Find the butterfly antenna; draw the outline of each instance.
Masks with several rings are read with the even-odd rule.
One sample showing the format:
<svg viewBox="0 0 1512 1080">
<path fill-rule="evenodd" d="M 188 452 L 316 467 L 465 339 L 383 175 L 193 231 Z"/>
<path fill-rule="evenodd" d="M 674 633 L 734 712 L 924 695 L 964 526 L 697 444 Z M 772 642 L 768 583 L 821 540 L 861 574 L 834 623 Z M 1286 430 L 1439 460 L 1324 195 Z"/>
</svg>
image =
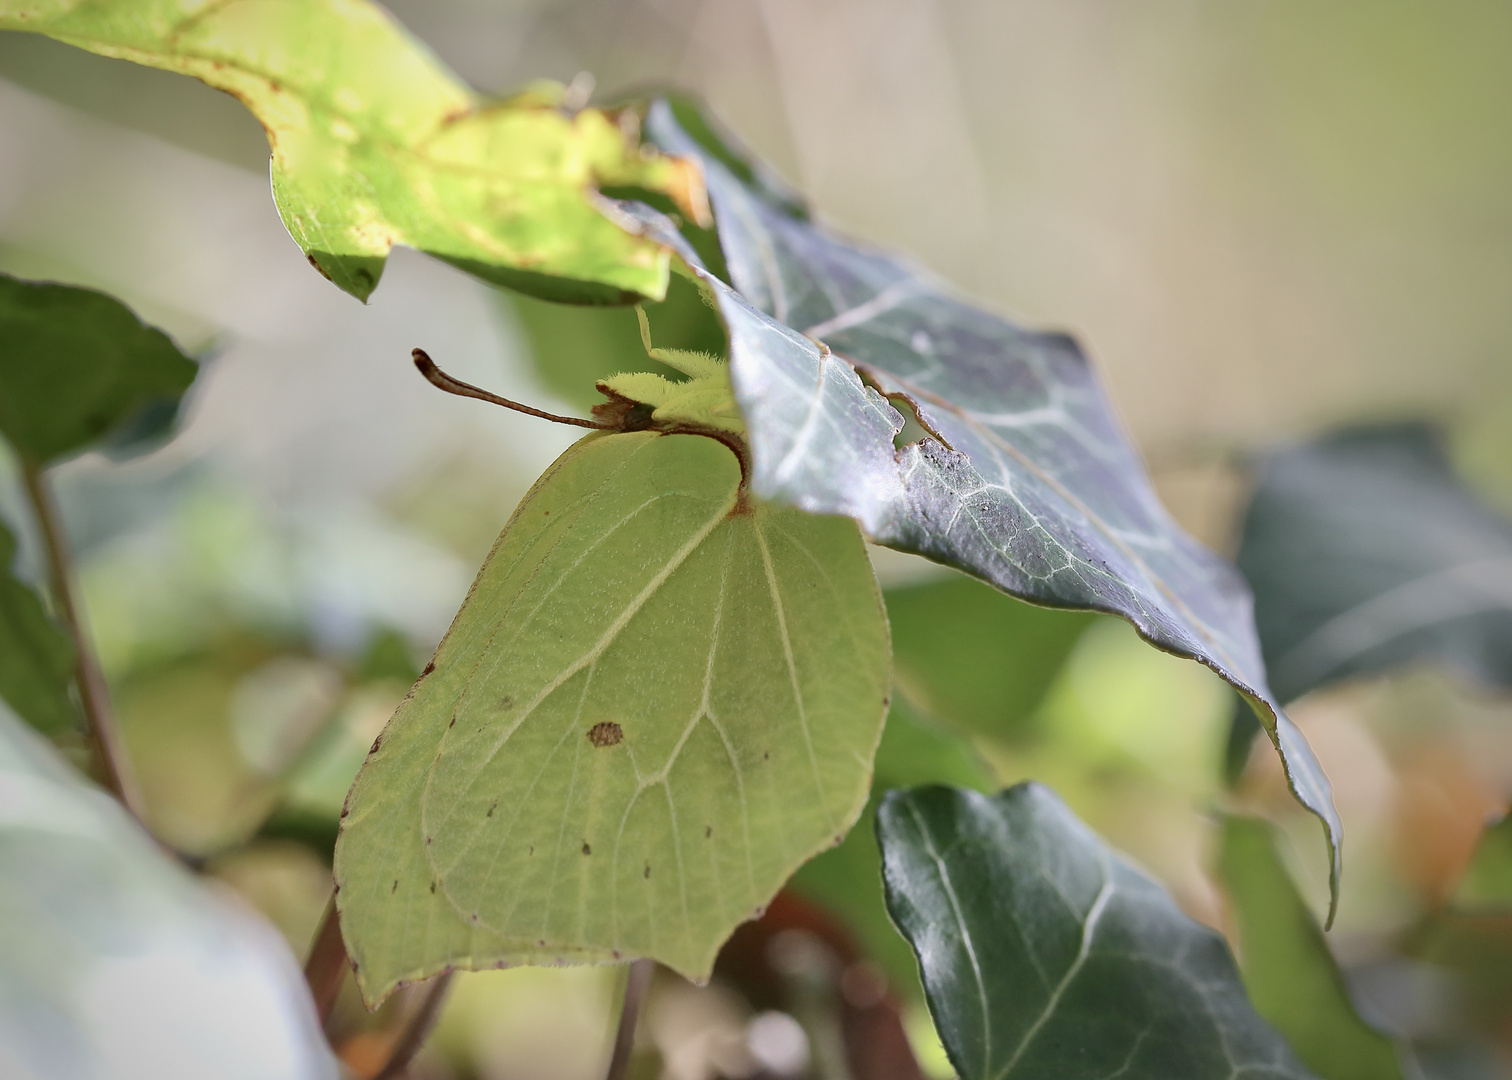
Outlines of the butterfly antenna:
<svg viewBox="0 0 1512 1080">
<path fill-rule="evenodd" d="M 597 430 L 612 430 L 615 425 L 585 419 L 554 414 L 513 401 L 452 377 L 439 368 L 424 350 L 415 347 L 412 351 L 413 361 L 420 372 L 431 384 L 448 393 L 458 396 L 472 398 L 488 402 L 522 413 L 562 424 Z"/>
</svg>

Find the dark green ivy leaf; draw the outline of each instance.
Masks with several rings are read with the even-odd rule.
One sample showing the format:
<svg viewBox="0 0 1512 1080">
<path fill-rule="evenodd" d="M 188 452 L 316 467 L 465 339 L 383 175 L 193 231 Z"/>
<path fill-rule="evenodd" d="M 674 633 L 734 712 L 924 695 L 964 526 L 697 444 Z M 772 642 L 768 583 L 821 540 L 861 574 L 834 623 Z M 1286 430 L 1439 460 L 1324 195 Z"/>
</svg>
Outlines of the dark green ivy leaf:
<svg viewBox="0 0 1512 1080">
<path fill-rule="evenodd" d="M 936 1027 L 962 1080 L 1111 1080 L 1301 1080 L 1310 1076 L 1282 1039 L 1253 1011 L 1224 940 L 1183 914 L 1157 884 L 1115 855 L 1046 788 L 1026 782 L 993 797 L 939 786 L 887 794 L 877 817 L 889 911 L 915 949 Z"/>
<path fill-rule="evenodd" d="M 164 333 L 141 322 L 124 304 L 97 291 L 59 284 L 28 282 L 0 273 L 0 432 L 24 462 L 38 467 L 84 449 L 102 439 L 138 426 L 144 415 L 176 405 L 198 372 L 198 364 L 183 355 Z"/>
<path fill-rule="evenodd" d="M 1287 1038 L 1299 1057 L 1324 1080 L 1402 1080 L 1403 1074 L 1397 1052 L 1390 1039 L 1367 1024 L 1356 1011 L 1341 973 L 1318 926 L 1275 852 L 1272 826 L 1257 819 L 1232 816 L 1224 820 L 1219 870 L 1237 925 L 1244 980 L 1256 1009 Z"/>
<path fill-rule="evenodd" d="M 1346 430 L 1271 454 L 1258 464 L 1254 492 L 1244 518 L 1237 564 L 1254 590 L 1256 623 L 1272 686 L 1283 703 L 1345 678 L 1381 672 L 1419 660 L 1438 659 L 1492 686 L 1512 687 L 1512 525 L 1459 483 L 1444 452 L 1440 433 L 1427 424 L 1403 423 Z M 1255 727 L 1248 715 L 1237 712 L 1229 747 L 1229 774 L 1242 767 Z"/>
<path fill-rule="evenodd" d="M 1411 423 L 1354 429 L 1275 453 L 1261 463 L 1244 525 L 1237 563 L 1255 591 L 1256 620 L 1273 687 L 1284 702 L 1341 678 L 1385 670 L 1426 656 L 1442 660 L 1491 685 L 1512 688 L 1512 525 L 1459 482 L 1444 452 L 1440 433 L 1428 425 Z"/>
<path fill-rule="evenodd" d="M 11 569 L 16 549 L 15 540 L 4 524 L 0 522 L 0 696 L 20 718 L 43 732 L 54 733 L 74 726 L 77 717 L 70 695 L 74 662 L 73 646 L 62 630 L 49 617 L 35 591 L 12 575 Z"/>
<path fill-rule="evenodd" d="M 814 224 L 768 183 L 745 183 L 726 163 L 745 156 L 726 145 L 711 153 L 712 128 L 696 141 L 678 122 L 671 104 L 653 103 L 645 130 L 664 151 L 701 160 L 730 281 L 703 274 L 729 329 L 732 387 L 750 432 L 752 489 L 760 496 L 815 512 L 848 514 L 877 542 L 962 569 L 1013 595 L 1047 606 L 1108 612 L 1126 618 L 1151 644 L 1210 666 L 1251 701 L 1278 747 L 1294 794 L 1326 825 L 1337 894 L 1340 826 L 1327 779 L 1310 749 L 1268 688 L 1246 588 L 1235 569 L 1185 535 L 1162 507 L 1087 358 L 1066 335 L 1028 331 L 972 304 L 899 257 L 859 246 Z M 930 437 L 894 446 L 904 422 L 893 401 L 915 415 Z"/>
</svg>

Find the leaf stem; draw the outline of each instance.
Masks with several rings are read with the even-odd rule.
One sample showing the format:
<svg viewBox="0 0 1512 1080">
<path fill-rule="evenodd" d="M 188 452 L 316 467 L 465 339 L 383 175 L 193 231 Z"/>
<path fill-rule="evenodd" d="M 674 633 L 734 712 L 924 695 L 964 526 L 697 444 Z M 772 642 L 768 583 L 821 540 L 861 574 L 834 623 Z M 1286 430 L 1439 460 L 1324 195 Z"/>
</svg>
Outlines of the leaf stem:
<svg viewBox="0 0 1512 1080">
<path fill-rule="evenodd" d="M 20 475 L 44 544 L 56 611 L 72 638 L 76 659 L 75 680 L 98 765 L 107 787 L 138 821 L 146 823 L 144 802 L 111 705 L 108 688 L 84 620 L 71 559 L 58 508 L 41 466 L 23 461 Z"/>
<path fill-rule="evenodd" d="M 453 975 L 450 970 L 431 979 L 425 989 L 425 996 L 419 1007 L 410 1018 L 404 1030 L 395 1044 L 389 1059 L 371 1080 L 392 1080 L 402 1074 L 427 1037 L 436 1019 Z"/>
<path fill-rule="evenodd" d="M 634 1039 L 640 1008 L 648 988 L 654 968 L 654 962 L 649 959 L 638 959 L 630 965 L 626 980 L 623 1003 L 618 1023 L 615 1040 L 605 1080 L 624 1080 Z"/>
<path fill-rule="evenodd" d="M 549 413 L 508 399 L 456 379 L 440 369 L 423 349 L 415 348 L 412 352 L 413 361 L 424 377 L 436 387 L 454 395 L 482 400 L 522 413 L 562 424 L 597 430 L 613 430 L 616 426 L 595 421 Z"/>
<path fill-rule="evenodd" d="M 305 967 L 305 977 L 314 1001 L 318 1018 L 323 1028 L 327 1023 L 350 965 L 344 944 L 334 894 L 329 902 L 322 922 L 313 942 Z"/>
</svg>

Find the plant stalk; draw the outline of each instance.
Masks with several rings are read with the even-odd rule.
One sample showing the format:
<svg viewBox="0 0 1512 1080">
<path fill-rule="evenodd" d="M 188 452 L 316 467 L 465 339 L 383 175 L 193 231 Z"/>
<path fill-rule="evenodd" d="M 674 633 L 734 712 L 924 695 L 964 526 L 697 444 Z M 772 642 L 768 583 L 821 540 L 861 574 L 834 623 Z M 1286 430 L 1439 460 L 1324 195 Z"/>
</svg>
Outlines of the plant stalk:
<svg viewBox="0 0 1512 1080">
<path fill-rule="evenodd" d="M 23 462 L 21 469 L 23 483 L 44 543 L 56 612 L 71 636 L 76 656 L 75 681 L 99 768 L 107 787 L 138 821 L 145 823 L 145 804 L 116 720 L 105 679 L 84 619 L 68 545 L 57 506 L 41 466 Z"/>
<path fill-rule="evenodd" d="M 325 915 L 313 942 L 305 967 L 305 977 L 314 1001 L 318 1018 L 323 1028 L 327 1024 L 350 965 L 341 931 L 334 894 L 328 904 Z"/>
<path fill-rule="evenodd" d="M 615 1040 L 605 1080 L 625 1080 L 640 1010 L 654 970 L 654 962 L 649 959 L 638 959 L 630 965 L 626 980 L 622 1010 L 619 1017 Z"/>
<path fill-rule="evenodd" d="M 431 979 L 425 989 L 425 996 L 419 1007 L 410 1018 L 404 1030 L 398 1039 L 388 1061 L 371 1080 L 391 1080 L 402 1075 L 407 1066 L 423 1044 L 436 1020 L 453 974 L 450 970 Z"/>
</svg>

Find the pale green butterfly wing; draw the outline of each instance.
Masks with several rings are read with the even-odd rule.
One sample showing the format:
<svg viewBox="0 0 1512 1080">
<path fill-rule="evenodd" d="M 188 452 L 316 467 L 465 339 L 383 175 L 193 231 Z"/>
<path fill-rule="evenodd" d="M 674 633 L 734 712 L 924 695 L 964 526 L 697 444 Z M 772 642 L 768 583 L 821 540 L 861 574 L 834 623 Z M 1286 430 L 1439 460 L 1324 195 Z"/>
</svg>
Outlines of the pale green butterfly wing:
<svg viewBox="0 0 1512 1080">
<path fill-rule="evenodd" d="M 864 804 L 888 693 L 889 645 L 881 600 L 855 523 L 741 500 L 739 461 L 710 437 L 641 433 L 588 437 L 569 450 L 538 483 L 501 537 L 429 669 L 397 712 L 354 787 L 336 856 L 342 922 L 364 994 L 372 1002 L 399 984 L 443 969 L 553 960 L 602 962 L 647 955 L 692 978 L 708 977 L 717 949 L 738 923 L 756 915 L 798 865 L 845 834 Z"/>
</svg>

